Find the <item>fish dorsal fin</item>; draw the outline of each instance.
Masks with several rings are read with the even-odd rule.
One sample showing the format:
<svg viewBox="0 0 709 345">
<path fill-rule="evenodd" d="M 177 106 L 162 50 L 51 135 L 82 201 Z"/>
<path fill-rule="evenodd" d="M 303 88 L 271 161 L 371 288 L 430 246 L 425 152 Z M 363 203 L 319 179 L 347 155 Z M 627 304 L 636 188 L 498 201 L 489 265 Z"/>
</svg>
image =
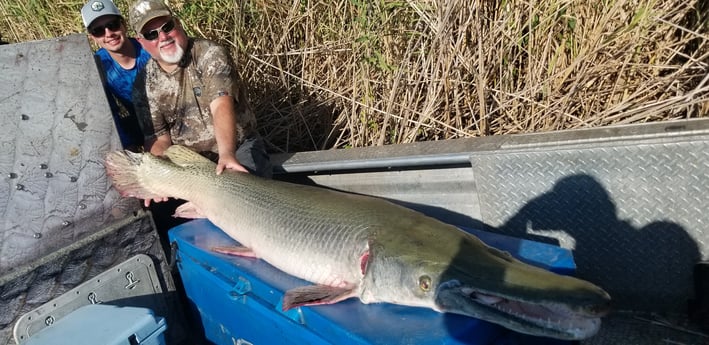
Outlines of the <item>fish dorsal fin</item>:
<svg viewBox="0 0 709 345">
<path fill-rule="evenodd" d="M 213 162 L 194 151 L 190 150 L 190 149 L 180 145 L 172 145 L 164 152 L 164 156 L 168 158 L 175 164 L 182 167 L 207 164 L 211 165 L 215 164 Z"/>
</svg>

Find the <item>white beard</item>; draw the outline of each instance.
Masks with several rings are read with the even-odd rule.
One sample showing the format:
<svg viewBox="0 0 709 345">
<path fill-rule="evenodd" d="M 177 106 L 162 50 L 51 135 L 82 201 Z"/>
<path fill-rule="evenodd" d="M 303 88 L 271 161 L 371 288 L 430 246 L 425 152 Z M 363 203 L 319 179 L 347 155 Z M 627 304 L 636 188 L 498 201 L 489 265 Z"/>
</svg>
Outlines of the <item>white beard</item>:
<svg viewBox="0 0 709 345">
<path fill-rule="evenodd" d="M 182 58 L 184 54 L 184 51 L 179 45 L 175 44 L 175 49 L 173 53 L 167 53 L 162 50 L 162 48 L 159 48 L 159 54 L 161 59 L 165 62 L 171 64 L 175 64 L 179 63 Z"/>
</svg>

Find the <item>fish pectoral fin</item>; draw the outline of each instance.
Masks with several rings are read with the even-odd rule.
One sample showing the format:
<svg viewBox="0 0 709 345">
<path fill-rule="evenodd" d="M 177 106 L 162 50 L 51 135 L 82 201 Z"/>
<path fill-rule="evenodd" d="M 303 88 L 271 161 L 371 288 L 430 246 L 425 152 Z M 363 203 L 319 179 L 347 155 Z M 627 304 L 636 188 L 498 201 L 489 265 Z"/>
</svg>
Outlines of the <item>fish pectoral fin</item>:
<svg viewBox="0 0 709 345">
<path fill-rule="evenodd" d="M 296 288 L 289 290 L 284 294 L 282 308 L 284 312 L 295 307 L 312 305 L 333 304 L 346 299 L 356 296 L 356 287 L 335 287 L 323 285 L 311 285 Z"/>
<path fill-rule="evenodd" d="M 191 219 L 206 218 L 206 216 L 202 213 L 200 209 L 195 206 L 192 202 L 187 202 L 177 207 L 173 216 L 174 217 L 186 218 Z"/>
<path fill-rule="evenodd" d="M 256 254 L 249 248 L 242 246 L 215 246 L 210 249 L 215 252 L 233 256 L 248 257 L 257 258 Z"/>
</svg>

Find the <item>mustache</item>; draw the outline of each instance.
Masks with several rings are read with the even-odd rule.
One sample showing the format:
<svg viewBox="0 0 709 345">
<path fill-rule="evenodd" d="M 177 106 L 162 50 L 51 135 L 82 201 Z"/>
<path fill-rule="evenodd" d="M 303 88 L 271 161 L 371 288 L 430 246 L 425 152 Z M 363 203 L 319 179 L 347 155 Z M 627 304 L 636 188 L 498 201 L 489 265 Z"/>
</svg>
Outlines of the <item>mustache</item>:
<svg viewBox="0 0 709 345">
<path fill-rule="evenodd" d="M 174 42 L 174 40 L 173 38 L 169 38 L 165 40 L 160 42 L 159 47 L 159 48 L 163 48 L 165 46 Z"/>
</svg>

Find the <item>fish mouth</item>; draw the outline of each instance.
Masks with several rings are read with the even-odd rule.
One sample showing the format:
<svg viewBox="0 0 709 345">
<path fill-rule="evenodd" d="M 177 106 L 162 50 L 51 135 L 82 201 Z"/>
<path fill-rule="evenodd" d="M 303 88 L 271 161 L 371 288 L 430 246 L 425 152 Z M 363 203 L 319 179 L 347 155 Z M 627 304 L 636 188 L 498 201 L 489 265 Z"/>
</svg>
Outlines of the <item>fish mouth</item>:
<svg viewBox="0 0 709 345">
<path fill-rule="evenodd" d="M 595 304 L 575 305 L 571 303 L 563 303 L 555 301 L 529 301 L 515 297 L 464 286 L 457 279 L 440 284 L 436 293 L 435 303 L 438 311 L 466 315 L 501 325 L 518 332 L 538 336 L 542 336 L 568 340 L 579 340 L 588 338 L 596 334 L 600 328 L 601 322 L 601 317 L 608 313 L 609 309 L 608 304 L 609 300 Z"/>
</svg>

